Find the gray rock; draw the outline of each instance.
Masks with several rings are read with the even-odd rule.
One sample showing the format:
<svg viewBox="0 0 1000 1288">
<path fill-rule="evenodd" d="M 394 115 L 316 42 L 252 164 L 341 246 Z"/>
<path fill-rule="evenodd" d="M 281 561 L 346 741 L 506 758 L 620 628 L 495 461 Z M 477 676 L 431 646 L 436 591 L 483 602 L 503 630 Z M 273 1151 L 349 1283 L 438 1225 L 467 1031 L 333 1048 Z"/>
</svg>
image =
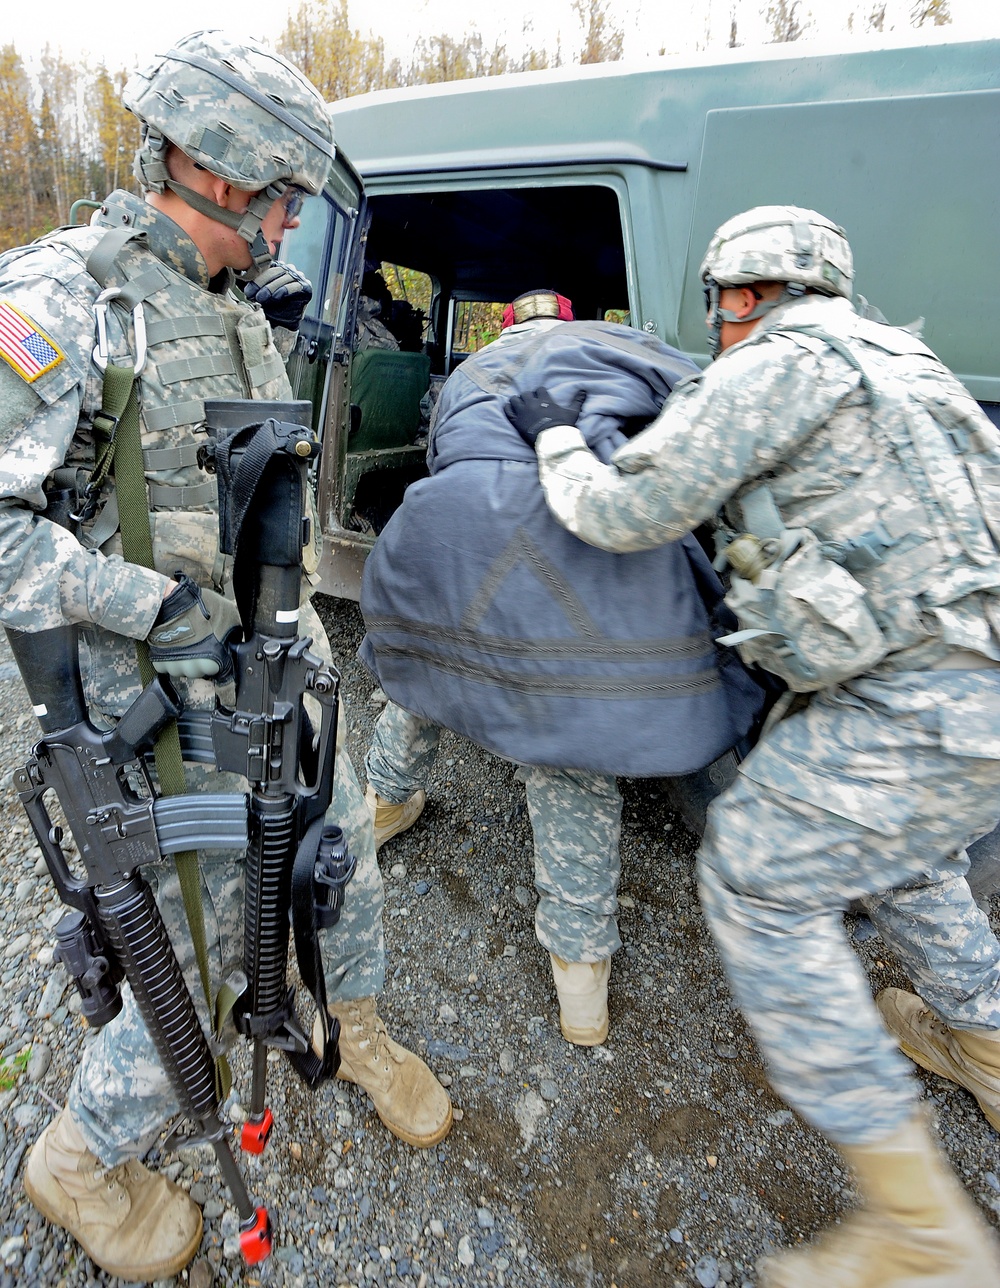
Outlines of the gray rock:
<svg viewBox="0 0 1000 1288">
<path fill-rule="evenodd" d="M 7 959 L 11 959 L 19 957 L 30 947 L 31 938 L 29 934 L 25 932 L 15 937 L 3 950 L 3 957 Z"/>
<path fill-rule="evenodd" d="M 17 1126 L 21 1128 L 31 1127 L 43 1117 L 43 1109 L 38 1104 L 19 1104 L 14 1109 L 12 1117 Z"/>
<path fill-rule="evenodd" d="M 39 1018 L 46 1018 L 52 1016 L 60 1003 L 68 983 L 68 977 L 63 969 L 59 968 L 52 971 L 47 980 L 36 1014 Z"/>
<path fill-rule="evenodd" d="M 4 1168 L 2 1179 L 2 1187 L 5 1193 L 9 1191 L 18 1173 L 22 1157 L 28 1146 L 29 1141 L 23 1141 L 14 1148 L 8 1156 Z"/>
<path fill-rule="evenodd" d="M 858 917 L 856 925 L 853 932 L 853 938 L 855 943 L 862 944 L 878 937 L 878 931 L 875 926 L 867 916 L 862 915 Z"/>
<path fill-rule="evenodd" d="M 44 1044 L 37 1043 L 32 1046 L 26 1070 L 26 1076 L 29 1083 L 37 1084 L 42 1081 L 49 1069 L 52 1059 L 52 1053 L 49 1047 Z"/>
</svg>

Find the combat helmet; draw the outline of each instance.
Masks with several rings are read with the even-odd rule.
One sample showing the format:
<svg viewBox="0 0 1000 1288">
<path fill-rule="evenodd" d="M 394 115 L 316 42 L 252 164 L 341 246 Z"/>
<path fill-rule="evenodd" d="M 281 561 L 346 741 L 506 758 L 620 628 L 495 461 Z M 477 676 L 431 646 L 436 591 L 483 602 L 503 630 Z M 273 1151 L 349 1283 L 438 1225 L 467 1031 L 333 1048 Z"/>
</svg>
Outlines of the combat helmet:
<svg viewBox="0 0 1000 1288">
<path fill-rule="evenodd" d="M 775 281 L 785 284 L 783 292 L 774 300 L 761 300 L 742 320 L 759 318 L 779 304 L 813 291 L 832 296 L 851 297 L 853 286 L 853 256 L 843 228 L 815 211 L 792 206 L 759 206 L 730 218 L 714 232 L 699 271 L 709 306 L 710 350 L 717 356 L 722 321 L 740 321 L 731 311 L 720 308 L 718 300 L 720 288 Z"/>
<path fill-rule="evenodd" d="M 249 244 L 257 271 L 270 261 L 270 250 L 260 231 L 261 222 L 275 200 L 291 185 L 314 196 L 322 189 L 335 153 L 332 122 L 324 99 L 307 78 L 288 61 L 256 41 L 213 29 L 190 34 L 129 79 L 123 90 L 123 103 L 141 122 L 142 134 L 134 165 L 135 176 L 144 188 L 158 193 L 168 188 L 201 213 L 235 228 Z M 228 211 L 171 178 L 165 165 L 167 145 L 172 143 L 201 167 L 241 190 L 255 194 L 245 214 Z"/>
</svg>

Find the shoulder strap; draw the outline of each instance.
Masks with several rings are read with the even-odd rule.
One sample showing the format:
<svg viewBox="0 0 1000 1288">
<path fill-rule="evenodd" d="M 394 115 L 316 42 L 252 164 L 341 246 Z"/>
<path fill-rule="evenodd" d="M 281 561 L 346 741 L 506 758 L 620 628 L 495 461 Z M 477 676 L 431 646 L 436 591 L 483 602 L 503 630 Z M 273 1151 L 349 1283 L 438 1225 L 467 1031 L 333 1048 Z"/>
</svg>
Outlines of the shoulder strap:
<svg viewBox="0 0 1000 1288">
<path fill-rule="evenodd" d="M 741 498 L 739 503 L 742 511 L 745 530 L 764 540 L 780 537 L 785 530 L 785 526 L 768 485 L 761 483 Z"/>
<path fill-rule="evenodd" d="M 102 287 L 106 287 L 111 270 L 120 251 L 128 242 L 142 235 L 141 230 L 131 227 L 109 228 L 87 258 L 86 265 L 87 271 Z"/>
<path fill-rule="evenodd" d="M 846 338 L 834 335 L 820 327 L 790 326 L 775 328 L 779 332 L 808 335 L 825 343 L 858 372 L 873 409 L 870 422 L 873 435 L 899 464 L 929 514 L 941 516 L 944 527 L 974 564 L 984 567 L 995 565 L 1000 551 L 982 515 L 963 450 L 952 431 L 927 399 L 916 400 L 910 388 L 894 375 L 865 362 Z M 862 345 L 867 342 L 863 336 L 857 337 Z"/>
<path fill-rule="evenodd" d="M 120 523 L 124 560 L 150 569 L 154 566 L 148 497 L 143 462 L 134 369 L 108 362 L 104 377 L 102 413 L 114 418 L 115 429 L 106 455 L 113 458 L 115 492 Z M 183 851 L 174 856 L 176 868 L 208 1012 L 214 1015 L 197 851 Z M 160 790 L 165 797 L 184 793 L 185 785 L 179 731 L 173 720 L 160 732 L 153 750 Z M 152 681 L 155 675 L 146 641 L 136 641 L 137 662 L 143 688 Z M 226 1095 L 231 1078 L 225 1058 L 217 1056 L 217 1078 Z"/>
</svg>

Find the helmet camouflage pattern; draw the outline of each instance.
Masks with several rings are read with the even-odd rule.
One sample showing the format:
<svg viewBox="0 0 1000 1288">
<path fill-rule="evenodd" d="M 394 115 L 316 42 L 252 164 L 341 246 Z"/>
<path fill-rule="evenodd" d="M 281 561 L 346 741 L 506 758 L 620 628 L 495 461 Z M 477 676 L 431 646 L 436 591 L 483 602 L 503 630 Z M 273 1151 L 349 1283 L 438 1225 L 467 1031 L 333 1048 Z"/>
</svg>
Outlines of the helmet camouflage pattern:
<svg viewBox="0 0 1000 1288">
<path fill-rule="evenodd" d="M 200 165 L 243 191 L 258 191 L 274 183 L 293 184 L 314 195 L 322 189 L 334 154 L 332 122 L 325 102 L 311 82 L 287 60 L 251 39 L 231 37 L 222 31 L 201 31 L 186 37 L 125 83 L 123 105 L 143 122 L 143 142 L 136 159 L 136 176 L 145 187 L 161 192 L 166 175 L 160 173 L 164 138 Z"/>
<path fill-rule="evenodd" d="M 728 286 L 748 285 L 758 281 L 782 282 L 832 295 L 851 297 L 853 286 L 853 262 L 851 250 L 843 229 L 817 212 L 792 206 L 759 206 L 735 216 L 721 225 L 713 235 L 700 268 L 702 282 Z"/>
</svg>

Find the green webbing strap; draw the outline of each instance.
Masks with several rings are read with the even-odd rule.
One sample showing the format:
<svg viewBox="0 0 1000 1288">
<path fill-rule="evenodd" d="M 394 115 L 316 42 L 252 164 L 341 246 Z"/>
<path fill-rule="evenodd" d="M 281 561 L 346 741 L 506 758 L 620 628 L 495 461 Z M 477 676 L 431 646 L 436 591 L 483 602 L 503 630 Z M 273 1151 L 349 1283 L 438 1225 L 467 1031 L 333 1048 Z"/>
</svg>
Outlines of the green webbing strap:
<svg viewBox="0 0 1000 1288">
<path fill-rule="evenodd" d="M 143 462 L 134 369 L 109 362 L 105 372 L 102 395 L 102 413 L 118 425 L 113 440 L 114 480 L 125 561 L 149 568 L 154 567 L 149 508 Z M 173 856 L 209 1015 L 214 1017 L 203 906 L 202 905 L 197 851 L 184 851 Z M 185 787 L 179 732 L 176 722 L 169 723 L 157 738 L 154 755 L 160 789 L 164 796 L 182 794 Z M 145 688 L 155 676 L 146 641 L 135 642 L 141 683 Z M 232 1077 L 224 1056 L 216 1056 L 217 1089 L 221 1099 L 228 1095 Z"/>
</svg>

